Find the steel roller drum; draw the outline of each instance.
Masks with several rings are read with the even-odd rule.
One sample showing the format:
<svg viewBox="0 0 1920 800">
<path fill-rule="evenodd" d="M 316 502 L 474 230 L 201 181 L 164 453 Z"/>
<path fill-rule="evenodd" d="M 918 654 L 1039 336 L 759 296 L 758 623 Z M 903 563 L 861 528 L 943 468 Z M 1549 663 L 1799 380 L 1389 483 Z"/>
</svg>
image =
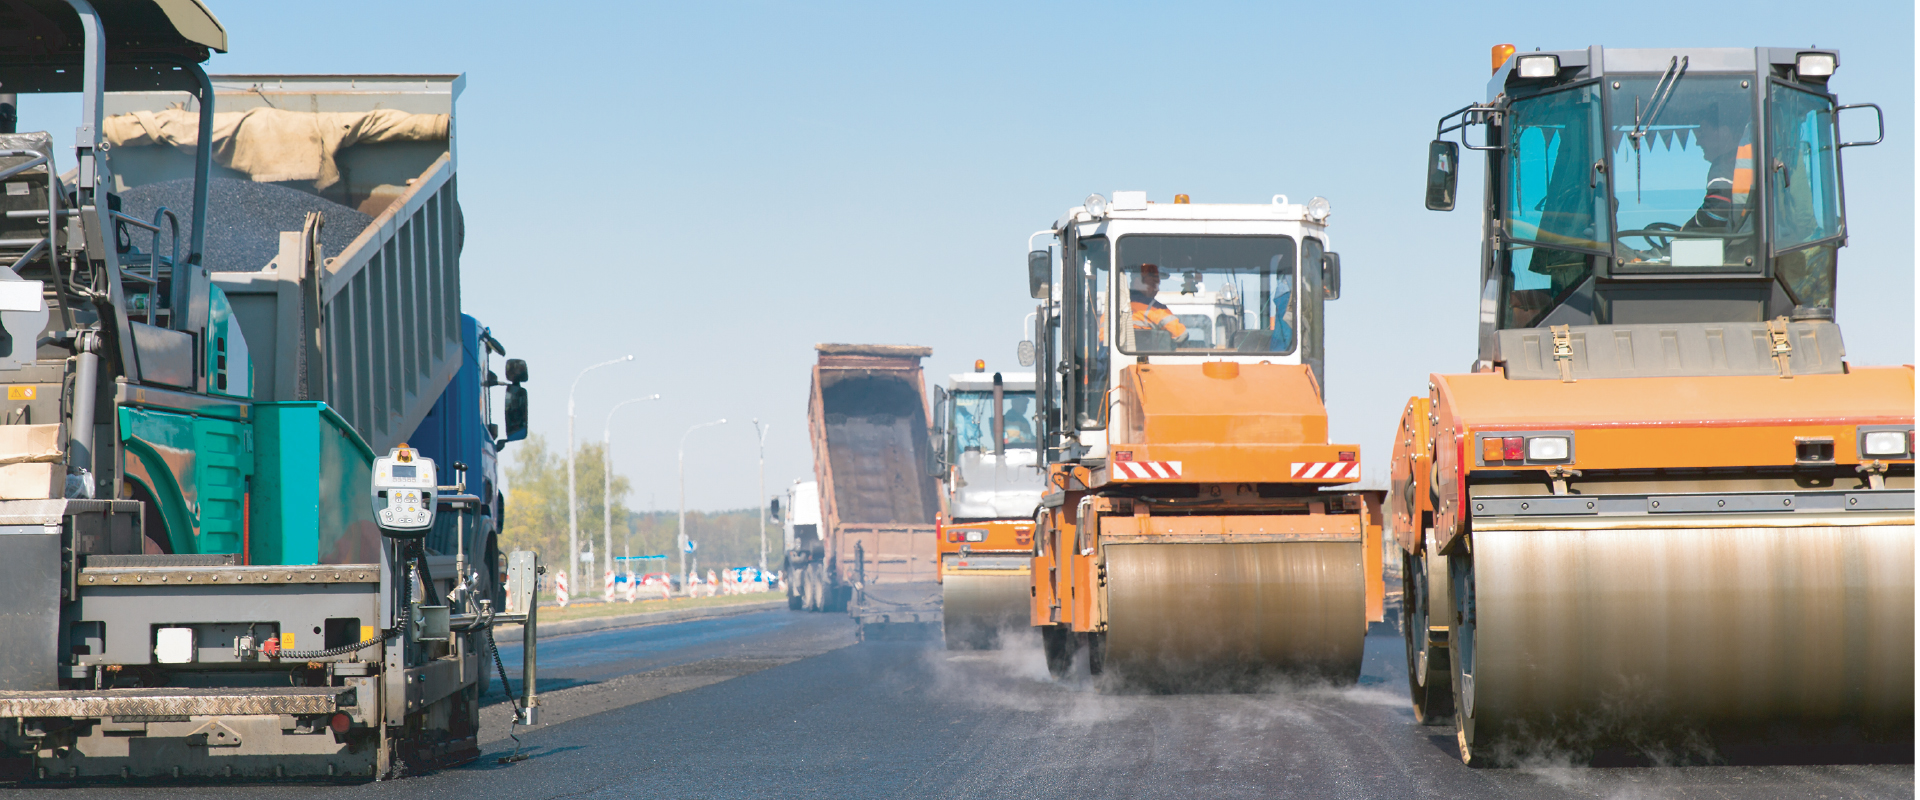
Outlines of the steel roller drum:
<svg viewBox="0 0 1920 800">
<path fill-rule="evenodd" d="M 1031 578 L 1027 575 L 977 575 L 949 574 L 944 577 L 943 617 L 946 646 L 950 649 L 993 649 L 999 646 L 1003 631 L 1030 629 Z"/>
<path fill-rule="evenodd" d="M 1680 729 L 1715 733 L 1846 726 L 1864 734 L 1911 735 L 1914 706 L 1914 542 L 1911 522 L 1902 525 L 1618 530 L 1476 530 L 1470 547 L 1475 625 L 1456 634 L 1456 681 L 1469 718 L 1462 720 L 1462 746 L 1492 755 L 1548 741 L 1593 740 L 1641 741 Z"/>
<path fill-rule="evenodd" d="M 1105 664 L 1119 679 L 1166 690 L 1244 687 L 1246 683 L 1277 671 L 1350 681 L 1359 677 L 1366 624 L 1362 545 L 1358 541 L 1219 544 L 1134 544 L 1106 546 L 1108 623 Z"/>
</svg>

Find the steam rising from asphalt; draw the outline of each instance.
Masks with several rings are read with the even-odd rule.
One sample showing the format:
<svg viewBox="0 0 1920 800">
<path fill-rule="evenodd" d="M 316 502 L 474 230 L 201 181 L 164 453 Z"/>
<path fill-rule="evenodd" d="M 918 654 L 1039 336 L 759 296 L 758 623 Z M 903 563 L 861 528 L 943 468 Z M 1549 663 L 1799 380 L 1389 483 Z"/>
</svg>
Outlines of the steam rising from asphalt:
<svg viewBox="0 0 1920 800">
<path fill-rule="evenodd" d="M 1829 796 L 1901 796 L 1912 791 L 1911 771 L 1835 776 L 1833 767 L 1790 765 L 1823 761 L 1772 761 L 1760 771 L 1727 771 L 1705 734 L 1645 731 L 1629 746 L 1595 753 L 1580 737 L 1628 731 L 1616 714 L 1575 721 L 1567 727 L 1530 731 L 1508 750 L 1510 769 L 1467 769 L 1451 751 L 1452 726 L 1420 727 L 1412 721 L 1398 640 L 1371 636 L 1365 670 L 1358 684 L 1275 674 L 1234 691 L 1155 693 L 1087 672 L 1085 650 L 1078 653 L 1072 674 L 1058 681 L 1049 676 L 1038 633 L 1022 627 L 1002 630 L 999 650 L 949 651 L 936 644 L 920 653 L 933 682 L 918 688 L 948 704 L 977 709 L 987 722 L 968 742 L 975 759 L 1057 764 L 1076 773 L 1137 773 L 1145 759 L 1197 776 L 1230 794 L 1284 776 L 1317 775 L 1325 796 L 1401 796 L 1411 782 L 1431 789 L 1426 796 L 1568 797 L 1619 800 L 1728 796 L 1729 780 L 1769 796 L 1815 796 L 1795 791 L 1859 780 L 1862 792 Z M 1061 743 L 1100 737 L 1097 753 Z"/>
<path fill-rule="evenodd" d="M 1058 682 L 1049 675 L 1039 633 L 1031 627 L 1001 628 L 999 649 L 966 651 L 928 650 L 925 655 L 937 685 L 930 690 L 975 706 L 1047 713 L 1057 723 L 1073 726 L 1090 726 L 1115 722 L 1174 701 L 1175 697 L 1205 696 L 1209 705 L 1217 707 L 1215 722 L 1227 730 L 1260 731 L 1279 723 L 1300 724 L 1313 722 L 1309 707 L 1328 704 L 1396 709 L 1403 714 L 1408 702 L 1403 695 L 1375 685 L 1332 682 L 1325 679 L 1265 674 L 1258 682 L 1234 686 L 1235 691 L 1223 691 L 1221 686 L 1175 686 L 1173 691 L 1146 691 L 1116 674 L 1088 675 L 1086 649 L 1078 651 L 1072 673 Z"/>
</svg>

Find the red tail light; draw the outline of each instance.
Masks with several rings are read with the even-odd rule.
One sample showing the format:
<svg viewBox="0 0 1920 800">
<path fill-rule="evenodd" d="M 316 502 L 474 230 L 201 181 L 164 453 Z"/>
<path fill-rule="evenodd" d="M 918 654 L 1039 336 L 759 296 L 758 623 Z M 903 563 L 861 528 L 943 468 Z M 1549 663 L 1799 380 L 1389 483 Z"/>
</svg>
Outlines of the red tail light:
<svg viewBox="0 0 1920 800">
<path fill-rule="evenodd" d="M 964 532 L 957 530 L 948 530 L 946 534 L 946 540 L 950 543 L 961 543 L 964 539 Z"/>
<path fill-rule="evenodd" d="M 1524 437 L 1506 437 L 1502 439 L 1503 455 L 1503 460 L 1512 461 L 1521 461 L 1525 459 Z"/>
</svg>

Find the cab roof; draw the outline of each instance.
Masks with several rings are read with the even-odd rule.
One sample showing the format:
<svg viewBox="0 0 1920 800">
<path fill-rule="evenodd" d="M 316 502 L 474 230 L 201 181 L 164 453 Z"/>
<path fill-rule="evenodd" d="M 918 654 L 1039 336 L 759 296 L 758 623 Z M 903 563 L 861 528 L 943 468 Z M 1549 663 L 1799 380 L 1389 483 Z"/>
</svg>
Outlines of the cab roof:
<svg viewBox="0 0 1920 800">
<path fill-rule="evenodd" d="M 180 66 L 205 62 L 213 52 L 227 52 L 228 44 L 225 28 L 200 0 L 91 0 L 99 15 L 106 45 L 108 91 L 147 89 L 198 89 L 198 80 Z M 0 8 L 0 71 L 7 91 L 19 93 L 80 92 L 85 38 L 79 14 L 64 0 L 10 0 Z"/>
</svg>

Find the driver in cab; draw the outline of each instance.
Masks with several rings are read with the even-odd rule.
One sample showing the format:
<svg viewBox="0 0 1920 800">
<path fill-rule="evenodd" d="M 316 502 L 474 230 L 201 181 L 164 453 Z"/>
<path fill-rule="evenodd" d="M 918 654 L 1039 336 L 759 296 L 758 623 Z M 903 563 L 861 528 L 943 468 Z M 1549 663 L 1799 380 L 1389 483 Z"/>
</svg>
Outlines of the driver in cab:
<svg viewBox="0 0 1920 800">
<path fill-rule="evenodd" d="M 1749 195 L 1752 190 L 1754 175 L 1753 145 L 1747 132 L 1750 126 L 1736 122 L 1721 122 L 1719 105 L 1707 106 L 1695 133 L 1702 155 L 1709 164 L 1707 185 L 1702 205 L 1685 226 L 1683 230 L 1740 230 L 1746 222 Z"/>
<path fill-rule="evenodd" d="M 1130 291 L 1132 326 L 1135 331 L 1166 331 L 1175 343 L 1184 342 L 1187 336 L 1187 327 L 1167 306 L 1157 300 L 1161 279 L 1159 266 L 1144 262 L 1132 275 Z"/>
</svg>

